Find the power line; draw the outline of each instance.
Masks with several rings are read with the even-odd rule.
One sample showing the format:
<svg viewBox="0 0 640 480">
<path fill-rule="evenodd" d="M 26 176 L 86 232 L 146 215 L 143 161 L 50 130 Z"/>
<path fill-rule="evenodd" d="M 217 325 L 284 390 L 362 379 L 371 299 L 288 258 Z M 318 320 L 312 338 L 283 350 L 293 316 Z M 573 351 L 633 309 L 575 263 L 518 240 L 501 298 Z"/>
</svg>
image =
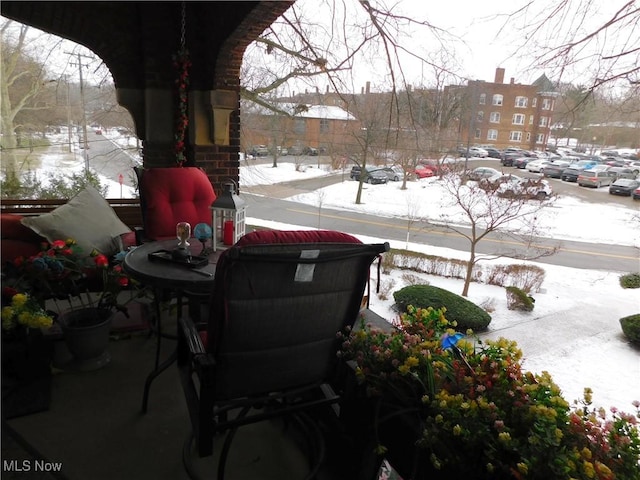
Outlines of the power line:
<svg viewBox="0 0 640 480">
<path fill-rule="evenodd" d="M 83 132 L 84 150 L 83 150 L 85 161 L 85 172 L 89 172 L 89 158 L 88 153 L 87 130 L 86 112 L 85 105 L 84 89 L 83 74 L 82 70 L 85 65 L 82 64 L 82 58 L 93 60 L 96 58 L 78 53 L 64 52 L 69 55 L 75 55 L 77 58 L 77 63 L 69 62 L 72 66 L 79 66 L 80 89 L 81 102 L 82 110 Z"/>
</svg>

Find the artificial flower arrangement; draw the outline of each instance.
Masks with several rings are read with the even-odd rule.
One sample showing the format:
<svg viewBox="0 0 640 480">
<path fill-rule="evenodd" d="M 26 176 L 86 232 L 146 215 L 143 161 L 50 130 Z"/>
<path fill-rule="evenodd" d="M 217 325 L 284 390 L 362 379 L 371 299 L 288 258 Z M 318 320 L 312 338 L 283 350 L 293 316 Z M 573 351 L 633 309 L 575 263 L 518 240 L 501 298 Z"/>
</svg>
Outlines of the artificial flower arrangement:
<svg viewBox="0 0 640 480">
<path fill-rule="evenodd" d="M 342 335 L 341 356 L 354 364 L 356 377 L 375 407 L 371 409 L 378 453 L 392 461 L 409 463 L 397 469 L 403 478 L 538 479 L 640 479 L 640 438 L 638 423 L 640 402 L 634 402 L 636 414 L 628 414 L 612 409 L 609 415 L 591 408 L 591 390 L 585 389 L 584 401 L 571 407 L 547 372 L 536 374 L 523 371 L 520 362 L 522 354 L 515 342 L 504 339 L 482 342 L 456 332 L 445 316 L 445 310 L 408 308 L 390 332 L 366 325 Z M 405 445 L 395 445 L 397 439 L 409 440 Z"/>
<path fill-rule="evenodd" d="M 26 308 L 35 308 L 36 304 L 41 310 L 34 310 L 33 316 L 42 313 L 46 304 L 58 313 L 66 309 L 83 308 L 96 308 L 126 312 L 126 305 L 118 302 L 119 293 L 133 284 L 138 287 L 124 272 L 119 262 L 123 257 L 118 255 L 113 263 L 106 256 L 95 250 L 88 255 L 84 255 L 74 239 L 68 239 L 44 243 L 41 250 L 37 255 L 29 257 L 19 257 L 10 262 L 3 273 L 6 278 L 3 294 L 3 300 L 10 307 L 16 302 Z M 15 308 L 11 316 L 3 310 L 3 328 L 9 328 L 17 325 L 11 318 L 15 317 Z M 144 291 L 140 290 L 133 298 L 142 296 Z"/>
<path fill-rule="evenodd" d="M 2 329 L 9 334 L 15 336 L 27 334 L 30 329 L 36 329 L 49 328 L 53 322 L 53 317 L 47 312 L 43 308 L 34 298 L 25 293 L 20 293 L 16 291 L 8 292 L 11 298 L 9 304 L 3 307 L 1 311 Z"/>
</svg>

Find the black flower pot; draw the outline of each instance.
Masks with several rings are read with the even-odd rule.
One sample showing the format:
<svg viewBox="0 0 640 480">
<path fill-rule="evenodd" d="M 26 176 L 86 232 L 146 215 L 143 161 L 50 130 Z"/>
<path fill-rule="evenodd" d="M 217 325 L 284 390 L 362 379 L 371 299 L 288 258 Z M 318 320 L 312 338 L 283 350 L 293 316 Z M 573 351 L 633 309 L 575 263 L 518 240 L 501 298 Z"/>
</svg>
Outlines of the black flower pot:
<svg viewBox="0 0 640 480">
<path fill-rule="evenodd" d="M 63 332 L 66 345 L 74 358 L 61 368 L 85 371 L 95 370 L 110 364 L 111 357 L 108 351 L 109 336 L 113 314 L 110 310 L 97 308 L 80 308 L 68 311 L 60 315 L 58 319 Z"/>
</svg>

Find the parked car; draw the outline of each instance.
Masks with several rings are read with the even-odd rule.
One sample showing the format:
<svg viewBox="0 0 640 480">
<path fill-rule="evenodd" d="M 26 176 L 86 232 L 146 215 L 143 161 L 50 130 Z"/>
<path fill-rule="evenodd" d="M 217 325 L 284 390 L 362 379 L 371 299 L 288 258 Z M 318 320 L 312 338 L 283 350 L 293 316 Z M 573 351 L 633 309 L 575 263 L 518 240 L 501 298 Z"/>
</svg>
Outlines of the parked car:
<svg viewBox="0 0 640 480">
<path fill-rule="evenodd" d="M 570 162 L 562 160 L 556 160 L 546 165 L 541 168 L 541 172 L 544 177 L 555 178 L 561 178 L 562 173 L 566 168 L 570 166 Z"/>
<path fill-rule="evenodd" d="M 478 167 L 474 169 L 469 173 L 469 179 L 477 181 L 486 178 L 497 177 L 503 174 L 499 170 L 489 167 Z"/>
<path fill-rule="evenodd" d="M 627 179 L 635 179 L 637 175 L 633 170 L 627 167 L 621 167 L 613 166 L 606 171 L 614 175 L 616 179 L 624 178 Z"/>
<path fill-rule="evenodd" d="M 628 164 L 627 163 L 624 159 L 617 157 L 608 157 L 607 159 L 606 157 L 604 163 L 610 166 L 615 167 L 624 167 Z"/>
<path fill-rule="evenodd" d="M 380 184 L 387 183 L 388 179 L 387 174 L 382 167 L 366 165 L 364 171 L 364 176 L 363 181 L 370 184 Z M 350 177 L 353 180 L 359 180 L 362 175 L 362 168 L 359 166 L 353 166 L 351 170 Z"/>
<path fill-rule="evenodd" d="M 265 156 L 269 155 L 269 150 L 267 146 L 265 145 L 254 145 L 249 151 L 248 153 L 254 156 L 254 157 Z"/>
<path fill-rule="evenodd" d="M 503 166 L 513 166 L 513 162 L 518 158 L 524 156 L 522 151 L 511 151 L 509 152 L 505 150 L 500 161 Z"/>
<path fill-rule="evenodd" d="M 609 188 L 609 194 L 627 196 L 631 196 L 635 190 L 640 187 L 640 182 L 636 180 L 624 178 L 619 178 L 612 183 Z"/>
<path fill-rule="evenodd" d="M 613 175 L 607 170 L 584 170 L 578 177 L 577 182 L 579 186 L 588 186 L 598 188 L 602 186 L 609 185 L 615 180 L 615 174 Z"/>
<path fill-rule="evenodd" d="M 471 157 L 475 157 L 486 158 L 488 155 L 488 151 L 483 148 L 474 146 L 469 148 L 469 156 Z"/>
<path fill-rule="evenodd" d="M 637 176 L 639 173 L 640 175 L 640 161 L 635 160 L 630 162 L 628 162 L 630 163 L 626 166 L 635 172 Z"/>
<path fill-rule="evenodd" d="M 386 173 L 388 180 L 393 181 L 401 181 L 404 177 L 404 171 L 402 167 L 396 165 L 388 167 L 382 167 L 382 171 Z"/>
<path fill-rule="evenodd" d="M 640 188 L 637 188 L 633 191 L 632 196 L 633 200 L 640 200 Z"/>
<path fill-rule="evenodd" d="M 527 171 L 534 173 L 539 173 L 541 172 L 543 167 L 551 163 L 551 161 L 543 159 L 539 159 L 537 160 L 533 160 L 527 163 L 526 167 L 525 167 Z"/>
<path fill-rule="evenodd" d="M 495 158 L 498 159 L 502 158 L 502 152 L 496 148 L 492 147 L 483 147 L 487 152 L 487 156 L 491 158 Z"/>
<path fill-rule="evenodd" d="M 562 181 L 571 182 L 577 182 L 578 176 L 586 169 L 581 167 L 575 166 L 571 166 L 566 168 L 562 172 L 561 177 L 560 177 Z"/>
<path fill-rule="evenodd" d="M 497 177 L 491 177 L 484 180 L 497 185 L 496 192 L 499 196 L 508 198 L 522 195 L 527 198 L 543 200 L 552 195 L 552 189 L 548 181 L 537 178 L 525 178 L 514 175 L 501 175 Z"/>
<path fill-rule="evenodd" d="M 415 167 L 415 168 L 414 172 L 418 178 L 424 178 L 431 177 L 435 175 L 435 171 L 429 166 L 420 164 Z"/>
<path fill-rule="evenodd" d="M 519 157 L 513 160 L 512 166 L 519 169 L 525 169 L 527 164 L 531 161 L 535 160 L 534 159 L 530 157 L 522 156 L 524 157 Z"/>
</svg>

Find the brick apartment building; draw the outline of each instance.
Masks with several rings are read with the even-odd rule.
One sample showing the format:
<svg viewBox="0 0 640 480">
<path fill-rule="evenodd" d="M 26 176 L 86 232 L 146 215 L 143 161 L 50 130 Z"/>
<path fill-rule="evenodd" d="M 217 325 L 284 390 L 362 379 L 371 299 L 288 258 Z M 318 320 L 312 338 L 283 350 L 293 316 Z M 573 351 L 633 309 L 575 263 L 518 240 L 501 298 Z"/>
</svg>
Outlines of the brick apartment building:
<svg viewBox="0 0 640 480">
<path fill-rule="evenodd" d="M 260 107 L 247 107 L 243 112 L 242 148 L 246 151 L 250 151 L 253 145 L 266 145 L 271 151 L 275 146 L 285 147 L 294 152 L 300 153 L 309 147 L 317 149 L 321 152 L 332 153 L 344 153 L 344 145 L 353 144 L 353 136 L 361 127 L 360 122 L 349 112 L 337 105 L 316 105 L 305 103 L 277 103 L 277 108 L 286 113 L 279 113 Z"/>
<path fill-rule="evenodd" d="M 511 147 L 517 147 L 529 150 L 544 150 L 548 142 L 557 93 L 549 79 L 543 74 L 531 85 L 516 83 L 512 77 L 509 83 L 504 83 L 505 69 L 496 67 L 494 83 L 477 80 L 468 82 L 466 87 L 447 87 L 466 97 L 463 104 L 469 105 L 466 115 L 462 115 L 459 130 L 459 140 L 462 145 L 490 145 L 500 149 Z"/>
</svg>

